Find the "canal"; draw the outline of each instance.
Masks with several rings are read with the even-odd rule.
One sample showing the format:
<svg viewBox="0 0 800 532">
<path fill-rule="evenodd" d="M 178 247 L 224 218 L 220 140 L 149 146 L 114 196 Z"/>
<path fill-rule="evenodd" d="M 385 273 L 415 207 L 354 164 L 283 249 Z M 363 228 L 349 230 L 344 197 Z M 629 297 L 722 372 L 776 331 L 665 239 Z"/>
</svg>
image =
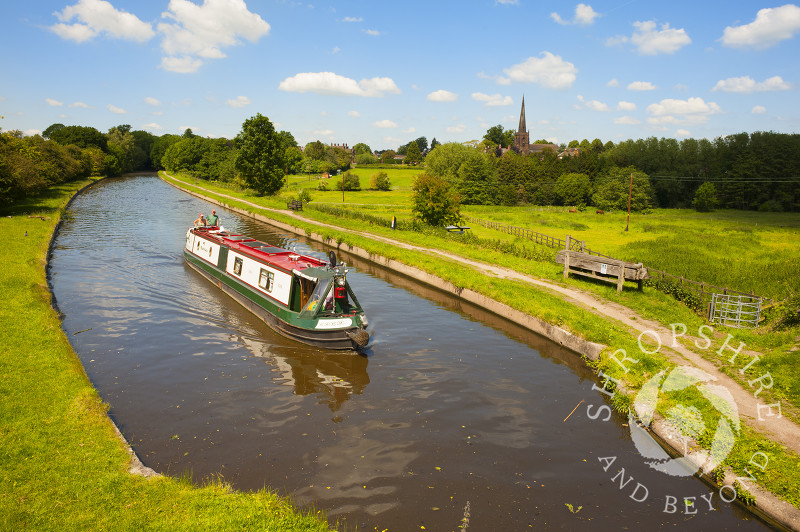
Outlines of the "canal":
<svg viewBox="0 0 800 532">
<path fill-rule="evenodd" d="M 320 350 L 282 338 L 189 267 L 181 258 L 186 229 L 200 212 L 209 213 L 211 204 L 170 187 L 152 175 L 103 180 L 76 198 L 57 237 L 49 265 L 50 284 L 64 318 L 63 326 L 95 387 L 110 406 L 110 414 L 145 465 L 167 475 L 190 475 L 197 482 L 217 477 L 244 491 L 269 487 L 292 498 L 298 506 L 324 509 L 332 522 L 363 530 L 517 530 L 530 529 L 603 530 L 673 528 L 684 530 L 746 530 L 767 528 L 750 514 L 720 499 L 719 492 L 693 477 L 672 477 L 648 468 L 632 443 L 626 417 L 591 418 L 586 405 L 604 405 L 604 395 L 591 389 L 596 379 L 573 352 L 442 293 L 345 254 L 339 257 L 354 268 L 348 278 L 369 318 L 372 341 L 365 355 Z M 217 207 L 225 228 L 322 258 L 327 248 Z"/>
</svg>

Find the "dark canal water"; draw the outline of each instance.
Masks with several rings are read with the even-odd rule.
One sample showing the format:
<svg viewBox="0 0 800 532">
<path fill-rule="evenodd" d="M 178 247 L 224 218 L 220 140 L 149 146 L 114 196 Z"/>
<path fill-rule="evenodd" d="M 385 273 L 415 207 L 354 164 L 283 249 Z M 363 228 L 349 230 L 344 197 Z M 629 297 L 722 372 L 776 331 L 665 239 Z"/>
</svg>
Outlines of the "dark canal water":
<svg viewBox="0 0 800 532">
<path fill-rule="evenodd" d="M 738 508 L 721 501 L 718 493 L 696 479 L 672 477 L 648 468 L 634 447 L 624 417 L 589 419 L 586 405 L 603 405 L 604 395 L 592 390 L 594 378 L 573 353 L 446 295 L 342 254 L 340 258 L 356 267 L 349 279 L 367 313 L 373 340 L 365 356 L 310 348 L 281 337 L 183 263 L 184 232 L 199 212 L 209 213 L 211 205 L 168 186 L 152 176 L 104 180 L 75 200 L 57 240 L 50 264 L 51 286 L 65 318 L 63 325 L 95 386 L 110 407 L 110 414 L 146 465 L 171 476 L 190 472 L 197 481 L 217 475 L 244 491 L 270 486 L 302 506 L 314 505 L 349 529 L 374 530 L 537 530 L 764 529 L 764 525 Z M 298 251 L 323 256 L 328 250 L 219 208 L 224 227 L 281 246 L 297 246 Z M 622 466 L 634 480 L 623 486 L 612 480 Z M 694 514 L 685 514 L 684 497 L 695 497 Z M 607 472 L 598 457 L 618 457 Z M 668 506 L 669 496 L 678 499 L 677 507 Z M 584 403 L 564 422 L 581 399 Z"/>
</svg>

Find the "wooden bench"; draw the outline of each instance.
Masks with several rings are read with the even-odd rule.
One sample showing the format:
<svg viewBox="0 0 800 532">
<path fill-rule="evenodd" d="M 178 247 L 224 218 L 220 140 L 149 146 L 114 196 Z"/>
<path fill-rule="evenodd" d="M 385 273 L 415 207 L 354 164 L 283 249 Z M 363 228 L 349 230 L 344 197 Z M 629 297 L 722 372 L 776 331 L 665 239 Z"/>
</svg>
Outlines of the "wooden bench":
<svg viewBox="0 0 800 532">
<path fill-rule="evenodd" d="M 302 201 L 298 200 L 293 200 L 287 203 L 287 208 L 293 210 L 298 211 L 302 211 L 303 210 L 303 206 Z"/>
<path fill-rule="evenodd" d="M 649 277 L 647 270 L 641 263 L 632 263 L 604 257 L 595 256 L 585 253 L 568 250 L 559 250 L 556 257 L 556 262 L 564 265 L 563 275 L 566 280 L 570 273 L 580 275 L 617 284 L 617 292 L 621 292 L 625 281 L 635 281 L 638 285 L 638 289 L 642 290 L 643 281 Z"/>
<path fill-rule="evenodd" d="M 463 226 L 453 225 L 449 225 L 444 228 L 449 232 L 453 232 L 461 234 L 463 234 L 465 230 L 469 230 L 470 228 L 471 227 Z"/>
</svg>

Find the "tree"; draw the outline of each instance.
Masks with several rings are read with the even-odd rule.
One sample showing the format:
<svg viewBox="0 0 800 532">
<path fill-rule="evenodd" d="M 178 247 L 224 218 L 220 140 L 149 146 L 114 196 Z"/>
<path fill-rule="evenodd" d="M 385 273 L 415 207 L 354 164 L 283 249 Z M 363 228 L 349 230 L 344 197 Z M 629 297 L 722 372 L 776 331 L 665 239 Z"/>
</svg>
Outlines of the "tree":
<svg viewBox="0 0 800 532">
<path fill-rule="evenodd" d="M 412 211 L 415 217 L 432 226 L 437 226 L 459 223 L 461 219 L 460 212 L 460 199 L 453 191 L 451 185 L 445 180 L 426 173 L 418 175 L 412 185 Z"/>
<path fill-rule="evenodd" d="M 471 155 L 458 167 L 458 183 L 457 190 L 464 204 L 473 204 L 490 205 L 496 203 L 496 192 L 498 185 L 494 169 L 485 155 L 477 151 L 472 151 Z"/>
<path fill-rule="evenodd" d="M 387 163 L 391 163 L 393 162 L 393 158 L 398 154 L 392 150 L 388 150 L 386 151 L 385 151 L 381 154 L 380 161 L 385 164 Z"/>
<path fill-rule="evenodd" d="M 506 130 L 499 124 L 490 128 L 489 128 L 483 138 L 495 145 L 503 146 L 507 147 L 513 145 L 514 141 L 514 130 Z"/>
<path fill-rule="evenodd" d="M 585 205 L 589 199 L 591 192 L 591 184 L 589 178 L 586 174 L 578 173 L 568 173 L 560 176 L 557 181 L 555 187 L 555 192 L 563 205 L 577 206 L 578 205 Z"/>
<path fill-rule="evenodd" d="M 434 149 L 441 144 L 436 138 L 433 138 L 433 139 L 430 144 L 430 149 L 432 150 Z"/>
<path fill-rule="evenodd" d="M 354 153 L 357 156 L 363 154 L 367 154 L 372 155 L 372 151 L 371 149 L 367 144 L 363 143 L 358 143 L 353 147 Z"/>
<path fill-rule="evenodd" d="M 631 211 L 640 211 L 653 207 L 653 193 L 648 176 L 632 167 L 620 168 L 614 167 L 606 176 L 602 177 L 595 193 L 592 198 L 595 205 L 604 210 L 627 210 L 630 189 L 631 174 L 634 174 L 630 205 Z"/>
<path fill-rule="evenodd" d="M 417 145 L 420 151 L 420 152 L 424 153 L 428 148 L 428 142 L 426 137 L 422 136 L 413 141 L 417 144 Z"/>
<path fill-rule="evenodd" d="M 239 148 L 235 161 L 235 167 L 238 172 L 244 185 L 254 190 L 261 195 L 272 195 L 279 191 L 283 185 L 285 164 L 285 149 L 270 120 L 259 113 L 255 117 L 249 118 L 243 123 L 242 130 L 236 138 L 236 142 Z"/>
<path fill-rule="evenodd" d="M 335 185 L 336 190 L 353 191 L 360 191 L 361 189 L 360 180 L 359 176 L 349 171 L 342 174 L 342 179 L 336 182 Z"/>
<path fill-rule="evenodd" d="M 716 189 L 713 183 L 709 182 L 705 182 L 696 191 L 692 204 L 698 212 L 710 212 L 717 206 L 718 202 L 716 195 Z"/>
<path fill-rule="evenodd" d="M 426 160 L 426 170 L 435 176 L 446 179 L 454 183 L 458 182 L 458 171 L 462 163 L 468 159 L 472 154 L 476 153 L 476 149 L 457 143 L 446 143 L 438 146 L 427 155 Z"/>
<path fill-rule="evenodd" d="M 371 176 L 370 181 L 370 187 L 375 190 L 387 191 L 391 190 L 391 185 L 390 180 L 386 172 L 382 171 Z"/>
<path fill-rule="evenodd" d="M 296 174 L 302 172 L 303 155 L 299 148 L 295 146 L 292 146 L 285 148 L 285 154 L 287 169 L 287 173 Z"/>
<path fill-rule="evenodd" d="M 291 133 L 287 131 L 282 130 L 277 134 L 280 139 L 282 144 L 284 148 L 295 147 L 297 146 L 297 142 Z"/>
<path fill-rule="evenodd" d="M 188 139 L 196 137 L 198 135 L 195 135 L 191 129 L 192 128 L 186 128 L 182 136 L 182 138 L 188 138 Z"/>
<path fill-rule="evenodd" d="M 323 160 L 325 157 L 325 146 L 321 141 L 317 140 L 309 143 L 305 146 L 304 155 L 308 158 L 315 160 Z"/>
<path fill-rule="evenodd" d="M 422 157 L 419 146 L 416 142 L 411 142 L 408 146 L 408 148 L 404 162 L 408 164 L 414 165 L 419 163 L 422 161 Z"/>
<path fill-rule="evenodd" d="M 44 130 L 42 134 L 42 137 L 46 139 L 50 139 L 51 138 L 51 134 L 56 131 L 65 127 L 64 124 L 58 123 L 54 123 Z"/>
</svg>

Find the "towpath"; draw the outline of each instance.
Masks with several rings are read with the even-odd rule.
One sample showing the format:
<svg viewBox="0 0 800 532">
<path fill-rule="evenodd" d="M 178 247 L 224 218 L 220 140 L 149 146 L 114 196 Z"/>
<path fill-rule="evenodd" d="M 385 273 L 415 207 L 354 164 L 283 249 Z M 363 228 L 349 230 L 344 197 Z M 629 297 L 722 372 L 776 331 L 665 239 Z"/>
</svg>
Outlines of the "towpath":
<svg viewBox="0 0 800 532">
<path fill-rule="evenodd" d="M 507 268 L 474 260 L 440 249 L 424 247 L 363 231 L 357 231 L 307 218 L 295 212 L 269 208 L 232 196 L 191 185 L 213 195 L 228 198 L 262 211 L 274 212 L 313 224 L 383 242 L 397 247 L 440 256 L 470 266 L 476 270 L 500 278 L 522 281 L 538 287 L 558 296 L 568 303 L 576 305 L 604 318 L 617 321 L 635 336 L 650 331 L 656 333 L 662 342 L 661 352 L 676 364 L 684 364 L 688 362 L 716 378 L 716 383 L 730 391 L 739 408 L 740 418 L 750 427 L 772 440 L 780 443 L 800 455 L 800 426 L 784 415 L 769 415 L 764 402 L 755 395 L 759 388 L 760 380 L 748 389 L 718 369 L 716 365 L 700 356 L 694 342 L 702 343 L 702 338 L 687 334 L 683 337 L 686 342 L 672 343 L 673 331 L 657 322 L 645 319 L 630 308 L 601 298 L 595 294 L 562 285 L 546 280 L 529 276 Z M 754 351 L 742 350 L 737 360 L 740 368 L 744 368 L 753 356 L 763 355 Z M 746 375 L 750 381 L 761 376 L 755 363 Z M 734 337 L 729 344 L 735 349 L 740 345 Z M 643 343 L 654 336 L 649 332 L 643 338 Z M 783 403 L 782 410 L 788 410 L 791 406 Z M 726 350 L 729 357 L 734 351 Z M 636 354 L 628 354 L 634 359 Z M 215 199 L 206 197 L 211 202 Z"/>
</svg>

